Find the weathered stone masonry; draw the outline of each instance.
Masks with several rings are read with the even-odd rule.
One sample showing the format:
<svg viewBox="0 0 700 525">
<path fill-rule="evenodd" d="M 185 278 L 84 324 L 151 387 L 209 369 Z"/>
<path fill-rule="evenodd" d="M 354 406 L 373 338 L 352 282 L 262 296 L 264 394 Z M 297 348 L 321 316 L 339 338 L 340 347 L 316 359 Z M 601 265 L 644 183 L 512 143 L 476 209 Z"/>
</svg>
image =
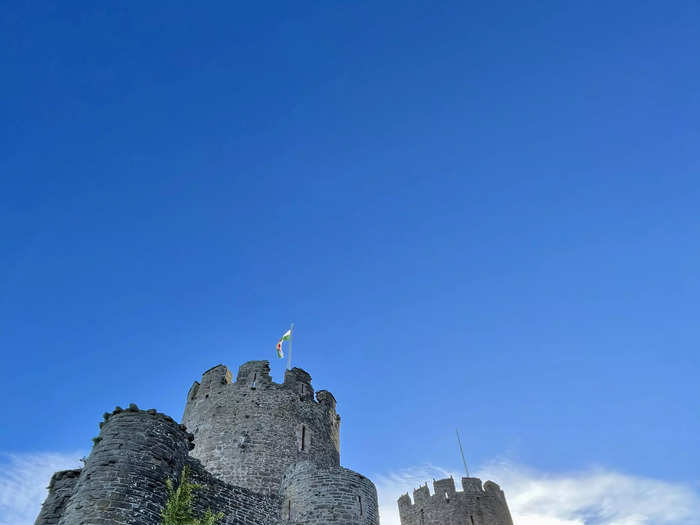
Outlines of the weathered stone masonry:
<svg viewBox="0 0 700 525">
<path fill-rule="evenodd" d="M 434 481 L 434 494 L 431 495 L 427 484 L 413 491 L 413 504 L 408 494 L 402 495 L 398 501 L 401 525 L 513 525 L 507 504 L 503 492 L 497 484 L 487 480 L 482 489 L 482 481 L 477 478 L 462 478 L 463 491 L 456 491 L 453 478 Z"/>
<path fill-rule="evenodd" d="M 252 361 L 241 366 L 236 381 L 232 383 L 230 371 L 221 364 L 204 373 L 201 384 L 195 382 L 188 396 L 183 422 L 196 438 L 192 456 L 200 460 L 207 470 L 224 481 L 265 494 L 276 494 L 285 469 L 297 461 L 310 461 L 321 466 L 339 466 L 339 429 L 340 419 L 335 410 L 335 400 L 329 392 L 318 392 L 318 401 L 314 400 L 314 392 L 309 374 L 297 368 L 287 371 L 282 385 L 271 382 L 268 361 Z"/>
<path fill-rule="evenodd" d="M 335 412 L 336 401 L 329 392 L 320 391 L 314 395 L 309 374 L 298 368 L 287 371 L 283 385 L 272 382 L 267 361 L 252 361 L 241 366 L 235 383 L 229 370 L 221 364 L 203 374 L 201 383 L 195 382 L 188 395 L 182 425 L 154 410 L 141 411 L 134 405 L 105 414 L 96 443 L 83 468 L 56 473 L 51 480 L 48 496 L 36 521 L 36 525 L 157 525 L 167 497 L 164 480 L 177 478 L 184 465 L 190 466 L 192 479 L 203 486 L 197 493 L 196 507 L 201 513 L 208 508 L 224 512 L 224 525 L 352 525 L 378 525 L 376 489 L 370 480 L 339 465 L 339 417 Z"/>
<path fill-rule="evenodd" d="M 177 479 L 184 465 L 189 466 L 192 479 L 200 485 L 194 506 L 201 514 L 207 509 L 224 512 L 223 525 L 379 525 L 376 487 L 368 478 L 340 466 L 339 418 L 334 396 L 325 390 L 314 393 L 309 374 L 297 368 L 287 371 L 282 385 L 271 381 L 268 361 L 251 361 L 241 366 L 234 382 L 230 370 L 221 364 L 203 373 L 201 383 L 195 381 L 188 394 L 182 424 L 152 409 L 144 411 L 133 405 L 104 414 L 96 442 L 82 469 L 57 472 L 50 480 L 49 493 L 34 525 L 159 525 L 167 496 L 165 479 Z M 434 481 L 434 495 L 424 486 L 398 499 L 401 525 L 513 525 L 503 491 L 495 483 L 474 478 L 462 478 L 463 491 L 456 491 L 453 479 Z"/>
<path fill-rule="evenodd" d="M 46 525 L 53 525 L 57 524 L 63 513 L 65 507 L 73 493 L 81 471 L 81 469 L 56 472 L 52 477 L 48 487 L 49 493 L 38 517 L 36 522 Z"/>
<path fill-rule="evenodd" d="M 317 525 L 332 523 L 347 525 L 369 525 L 378 523 L 377 493 L 373 483 L 362 475 L 341 467 L 320 468 L 309 462 L 300 462 L 287 470 L 281 484 L 281 494 L 283 498 L 282 519 L 294 524 Z"/>
</svg>

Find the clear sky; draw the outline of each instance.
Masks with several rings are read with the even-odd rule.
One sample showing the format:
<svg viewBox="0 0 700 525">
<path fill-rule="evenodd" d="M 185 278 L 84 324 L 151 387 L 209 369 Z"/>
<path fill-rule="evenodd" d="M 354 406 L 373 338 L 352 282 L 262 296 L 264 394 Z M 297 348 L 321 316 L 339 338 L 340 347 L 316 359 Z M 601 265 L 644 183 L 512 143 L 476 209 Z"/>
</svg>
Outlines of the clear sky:
<svg viewBox="0 0 700 525">
<path fill-rule="evenodd" d="M 38 2 L 4 2 L 0 19 L 0 349 L 2 353 L 0 451 L 9 462 L 34 454 L 88 450 L 103 411 L 132 402 L 181 418 L 187 389 L 204 370 L 221 362 L 234 369 L 249 359 L 271 359 L 274 379 L 281 379 L 284 364 L 275 359 L 274 345 L 291 321 L 296 324 L 294 364 L 311 372 L 315 386 L 334 392 L 342 419 L 342 462 L 373 477 L 429 465 L 452 471 L 461 467 L 453 429 L 460 427 L 468 459 L 475 470 L 500 460 L 553 477 L 599 469 L 698 491 L 700 463 L 699 311 L 700 303 L 700 71 L 700 8 L 696 2 L 313 2 L 259 3 L 125 2 L 120 7 Z"/>
</svg>

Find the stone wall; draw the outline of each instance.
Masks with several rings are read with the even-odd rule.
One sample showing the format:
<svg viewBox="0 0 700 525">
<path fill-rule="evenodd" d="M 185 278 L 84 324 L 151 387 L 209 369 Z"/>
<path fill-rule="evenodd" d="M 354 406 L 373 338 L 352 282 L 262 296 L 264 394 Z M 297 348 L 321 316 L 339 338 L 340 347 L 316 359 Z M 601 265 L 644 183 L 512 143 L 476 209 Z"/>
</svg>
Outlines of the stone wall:
<svg viewBox="0 0 700 525">
<path fill-rule="evenodd" d="M 116 409 L 112 414 L 106 414 L 97 442 L 89 455 L 76 483 L 74 491 L 59 521 L 59 525 L 74 525 L 102 523 L 125 523 L 137 525 L 157 525 L 160 521 L 160 513 L 167 499 L 164 479 L 177 477 L 184 466 L 190 444 L 188 433 L 171 418 L 154 410 L 140 412 L 134 404 L 127 410 Z"/>
<path fill-rule="evenodd" d="M 340 467 L 319 467 L 309 462 L 303 462 L 289 467 L 282 480 L 280 492 L 282 499 L 281 515 L 282 523 L 298 525 L 379 525 L 376 487 L 369 479 L 351 470 Z"/>
<path fill-rule="evenodd" d="M 201 384 L 196 382 L 189 391 L 182 425 L 152 409 L 144 411 L 134 405 L 105 414 L 95 444 L 82 469 L 56 473 L 51 480 L 48 496 L 35 525 L 159 525 L 167 498 L 166 479 L 177 481 L 185 465 L 189 466 L 192 481 L 200 485 L 195 494 L 195 510 L 201 515 L 208 509 L 225 513 L 220 525 L 379 525 L 376 489 L 370 480 L 339 465 L 339 417 L 335 411 L 336 401 L 329 391 L 314 392 L 309 374 L 297 368 L 286 372 L 283 385 L 272 382 L 267 361 L 251 361 L 241 366 L 234 382 L 230 371 L 221 364 L 203 374 Z"/>
<path fill-rule="evenodd" d="M 401 496 L 398 501 L 401 525 L 513 525 L 505 497 L 503 492 L 497 484 L 490 481 L 485 482 L 483 489 L 481 480 L 477 478 L 462 478 L 462 485 L 463 491 L 456 491 L 453 478 L 434 481 L 434 494 L 430 494 L 427 484 L 413 491 L 413 502 L 408 494 Z"/>
<path fill-rule="evenodd" d="M 73 493 L 82 469 L 71 470 L 56 472 L 52 477 L 48 489 L 49 493 L 42 507 L 39 515 L 35 522 L 35 525 L 56 525 L 59 521 L 64 511 L 65 507 Z"/>
<path fill-rule="evenodd" d="M 196 491 L 195 506 L 196 515 L 203 515 L 208 508 L 214 512 L 223 512 L 226 517 L 216 525 L 280 525 L 279 514 L 281 498 L 276 495 L 261 495 L 240 487 L 235 487 L 215 478 L 205 470 L 199 461 L 193 458 L 188 458 L 192 481 L 201 485 L 201 489 Z"/>
<path fill-rule="evenodd" d="M 339 431 L 340 419 L 335 410 L 335 398 L 326 391 L 319 392 L 315 401 L 309 373 L 297 368 L 286 371 L 284 384 L 272 383 L 268 361 L 251 361 L 241 366 L 234 383 L 230 371 L 221 364 L 203 373 L 201 384 L 195 382 L 188 394 L 183 422 L 195 436 L 195 447 L 190 454 L 201 461 L 207 471 L 223 481 L 264 494 L 277 494 L 280 481 L 287 467 L 298 462 L 308 460 L 322 466 L 339 466 Z"/>
<path fill-rule="evenodd" d="M 170 417 L 152 410 L 143 411 L 132 405 L 126 411 L 119 408 L 105 415 L 97 441 L 83 469 L 60 472 L 53 475 L 49 488 L 49 494 L 36 521 L 36 525 L 88 525 L 101 524 L 160 525 L 161 513 L 167 500 L 166 479 L 178 481 L 184 465 L 190 466 L 191 480 L 201 485 L 195 494 L 195 510 L 202 514 L 208 509 L 226 515 L 219 525 L 278 525 L 281 498 L 277 496 L 264 496 L 243 488 L 231 486 L 208 473 L 198 460 L 188 456 L 188 450 L 192 448 L 192 435 Z"/>
</svg>

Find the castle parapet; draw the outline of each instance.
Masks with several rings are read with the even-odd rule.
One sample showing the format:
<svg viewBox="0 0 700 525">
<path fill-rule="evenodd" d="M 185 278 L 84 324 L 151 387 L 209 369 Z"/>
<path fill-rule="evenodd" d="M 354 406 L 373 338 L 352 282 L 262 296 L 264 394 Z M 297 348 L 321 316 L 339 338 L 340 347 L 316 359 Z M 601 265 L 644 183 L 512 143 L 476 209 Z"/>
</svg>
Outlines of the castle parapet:
<svg viewBox="0 0 700 525">
<path fill-rule="evenodd" d="M 264 494 L 276 494 L 279 480 L 288 466 L 301 461 L 310 461 L 325 467 L 339 466 L 339 431 L 340 419 L 335 410 L 335 398 L 323 390 L 315 400 L 310 374 L 298 367 L 286 371 L 283 384 L 272 382 L 269 361 L 248 361 L 239 367 L 235 382 L 230 381 L 231 374 L 225 366 L 219 365 L 205 372 L 200 386 L 193 386 L 188 397 L 182 421 L 196 437 L 194 449 L 190 455 L 200 460 L 208 471 L 223 481 Z"/>
<path fill-rule="evenodd" d="M 436 496 L 442 495 L 446 501 L 454 498 L 456 493 L 455 484 L 453 478 L 448 478 L 439 480 L 433 482 L 434 492 Z"/>
<path fill-rule="evenodd" d="M 462 477 L 462 488 L 465 493 L 480 493 L 484 492 L 481 479 L 477 478 L 469 477 Z"/>
<path fill-rule="evenodd" d="M 414 490 L 413 493 L 414 501 L 418 504 L 422 504 L 428 502 L 430 499 L 430 492 L 428 488 L 427 484 Z"/>
<path fill-rule="evenodd" d="M 314 391 L 311 385 L 311 375 L 302 369 L 296 367 L 290 370 L 286 370 L 284 380 L 284 385 L 299 395 L 301 399 L 308 400 L 314 400 Z"/>
<path fill-rule="evenodd" d="M 333 395 L 329 391 L 323 390 L 319 390 L 316 394 L 317 401 L 321 404 L 327 406 L 331 410 L 335 411 L 336 407 L 336 401 Z"/>
<path fill-rule="evenodd" d="M 403 494 L 403 495 L 399 497 L 398 501 L 399 509 L 407 508 L 411 506 L 412 506 L 412 502 L 410 496 L 407 494 Z"/>
<path fill-rule="evenodd" d="M 201 389 L 214 389 L 221 385 L 229 384 L 232 380 L 232 375 L 229 369 L 224 365 L 220 364 L 206 371 L 202 376 Z"/>
<path fill-rule="evenodd" d="M 499 496 L 503 494 L 503 492 L 498 484 L 490 480 L 484 483 L 484 490 L 487 492 L 493 493 L 499 495 Z"/>
<path fill-rule="evenodd" d="M 479 478 L 463 477 L 462 482 L 463 491 L 456 491 L 453 477 L 433 481 L 433 495 L 426 484 L 413 491 L 413 502 L 408 494 L 402 495 L 398 500 L 399 513 L 402 525 L 441 525 L 445 523 L 463 523 L 466 516 L 468 525 L 513 525 L 503 492 L 495 482 L 487 481 L 482 489 L 482 482 Z"/>
<path fill-rule="evenodd" d="M 251 388 L 257 388 L 263 386 L 271 385 L 273 382 L 270 373 L 270 368 L 269 361 L 262 360 L 260 361 L 249 361 L 240 366 L 238 372 L 236 379 L 236 384 L 247 386 Z"/>
</svg>

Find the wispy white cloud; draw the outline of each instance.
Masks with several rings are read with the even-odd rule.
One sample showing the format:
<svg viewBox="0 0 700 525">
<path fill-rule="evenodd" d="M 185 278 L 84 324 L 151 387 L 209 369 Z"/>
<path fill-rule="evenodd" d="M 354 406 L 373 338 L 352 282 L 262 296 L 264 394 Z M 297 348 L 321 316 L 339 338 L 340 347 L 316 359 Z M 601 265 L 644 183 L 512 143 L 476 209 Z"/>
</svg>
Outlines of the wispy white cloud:
<svg viewBox="0 0 700 525">
<path fill-rule="evenodd" d="M 690 525 L 697 522 L 700 511 L 700 495 L 687 485 L 619 473 L 608 469 L 598 468 L 573 473 L 549 474 L 506 462 L 488 464 L 474 475 L 485 480 L 490 479 L 498 483 L 505 492 L 515 525 Z M 432 480 L 453 476 L 457 481 L 462 474 L 438 467 L 428 466 L 406 469 L 385 475 L 375 476 L 380 499 L 380 512 L 382 525 L 399 525 L 396 501 L 401 494 L 408 492 L 427 482 L 432 491 Z"/>
<path fill-rule="evenodd" d="M 72 453 L 42 453 L 20 454 L 0 454 L 0 525 L 32 525 L 40 510 L 41 505 L 47 494 L 46 488 L 49 483 L 51 475 L 56 471 L 80 467 L 80 458 L 85 455 L 83 451 Z"/>
<path fill-rule="evenodd" d="M 609 469 L 597 468 L 573 473 L 551 474 L 506 462 L 496 462 L 485 466 L 474 474 L 484 480 L 491 479 L 497 482 L 505 492 L 516 525 L 692 525 L 700 514 L 700 494 L 687 485 L 618 473 Z M 65 453 L 0 454 L 0 525 L 32 525 L 47 494 L 46 488 L 53 472 L 81 466 L 79 459 L 83 452 Z M 400 525 L 396 502 L 399 496 L 427 482 L 432 491 L 432 480 L 453 476 L 457 481 L 461 477 L 460 473 L 430 465 L 410 468 L 374 477 L 379 494 L 381 525 Z"/>
<path fill-rule="evenodd" d="M 378 492 L 380 520 L 381 525 L 400 525 L 397 503 L 398 498 L 403 494 L 408 493 L 412 496 L 412 490 L 434 479 L 442 479 L 452 475 L 457 479 L 450 471 L 431 465 L 425 465 L 420 467 L 407 468 L 384 474 L 374 476 L 374 481 Z M 430 489 L 432 493 L 432 486 L 429 482 Z"/>
</svg>

